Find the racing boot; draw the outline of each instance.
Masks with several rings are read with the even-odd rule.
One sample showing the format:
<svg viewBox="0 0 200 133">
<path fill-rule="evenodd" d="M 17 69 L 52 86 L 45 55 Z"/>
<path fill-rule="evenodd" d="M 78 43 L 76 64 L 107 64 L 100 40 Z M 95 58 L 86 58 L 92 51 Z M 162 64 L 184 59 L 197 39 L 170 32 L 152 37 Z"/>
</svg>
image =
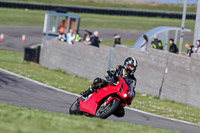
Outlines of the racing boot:
<svg viewBox="0 0 200 133">
<path fill-rule="evenodd" d="M 81 96 L 86 97 L 93 93 L 93 86 L 92 85 L 88 88 L 89 89 L 85 91 L 80 93 L 80 95 L 83 95 Z"/>
</svg>

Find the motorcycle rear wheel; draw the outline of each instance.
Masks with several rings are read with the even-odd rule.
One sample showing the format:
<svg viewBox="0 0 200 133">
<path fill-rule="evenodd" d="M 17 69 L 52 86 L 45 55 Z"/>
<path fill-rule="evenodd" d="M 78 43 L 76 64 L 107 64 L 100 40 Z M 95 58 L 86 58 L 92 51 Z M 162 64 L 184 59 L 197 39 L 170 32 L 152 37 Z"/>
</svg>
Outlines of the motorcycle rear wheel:
<svg viewBox="0 0 200 133">
<path fill-rule="evenodd" d="M 115 99 L 111 100 L 107 105 L 106 102 L 106 101 L 101 104 L 97 110 L 95 116 L 100 118 L 105 119 L 111 115 L 117 110 L 120 105 L 121 102 L 119 100 Z"/>
</svg>

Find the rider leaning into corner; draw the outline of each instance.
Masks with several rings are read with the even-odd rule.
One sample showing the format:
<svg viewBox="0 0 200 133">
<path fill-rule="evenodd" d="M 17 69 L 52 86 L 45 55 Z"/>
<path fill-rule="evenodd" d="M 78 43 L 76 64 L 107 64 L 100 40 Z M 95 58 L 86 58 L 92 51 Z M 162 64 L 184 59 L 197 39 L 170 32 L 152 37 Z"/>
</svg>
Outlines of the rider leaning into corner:
<svg viewBox="0 0 200 133">
<path fill-rule="evenodd" d="M 106 80 L 99 78 L 99 77 L 95 79 L 88 89 L 84 92 L 81 92 L 81 95 L 85 97 L 86 97 L 93 93 L 93 92 L 97 92 L 97 90 L 109 85 L 109 83 L 118 83 L 116 82 L 120 79 L 117 77 L 122 77 L 125 81 L 131 91 L 130 97 L 132 100 L 135 96 L 136 79 L 134 75 L 134 73 L 136 70 L 138 64 L 136 59 L 132 57 L 128 57 L 124 62 L 124 63 L 123 67 L 122 65 L 116 66 L 110 70 L 106 71 L 104 75 L 106 79 Z M 124 108 L 122 106 L 118 109 L 117 113 L 119 113 L 114 115 L 117 115 L 119 117 L 123 117 L 125 113 Z M 131 103 L 127 104 L 130 105 Z"/>
</svg>

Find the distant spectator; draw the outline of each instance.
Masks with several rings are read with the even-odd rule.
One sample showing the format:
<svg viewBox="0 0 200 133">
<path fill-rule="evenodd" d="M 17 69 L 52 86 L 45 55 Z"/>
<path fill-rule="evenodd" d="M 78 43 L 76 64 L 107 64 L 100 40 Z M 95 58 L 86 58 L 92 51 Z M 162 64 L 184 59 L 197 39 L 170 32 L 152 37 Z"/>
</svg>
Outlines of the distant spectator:
<svg viewBox="0 0 200 133">
<path fill-rule="evenodd" d="M 87 31 L 86 29 L 83 37 L 83 41 L 85 41 L 88 34 L 88 30 Z"/>
<path fill-rule="evenodd" d="M 200 40 L 197 40 L 196 43 L 197 46 L 196 51 L 197 54 L 200 54 Z"/>
<path fill-rule="evenodd" d="M 163 50 L 163 48 L 162 41 L 160 39 L 159 41 L 157 35 L 155 35 L 154 38 L 155 39 L 151 42 L 152 48 L 156 49 Z"/>
<path fill-rule="evenodd" d="M 64 32 L 64 28 L 61 28 L 59 31 L 58 40 L 61 41 L 65 42 L 66 40 L 66 34 Z"/>
<path fill-rule="evenodd" d="M 96 31 L 95 30 L 94 35 L 91 40 L 91 45 L 97 47 L 99 47 L 99 43 L 101 43 L 101 40 L 99 40 L 99 33 L 100 32 Z"/>
<path fill-rule="evenodd" d="M 148 39 L 149 38 L 145 35 L 143 35 L 143 41 L 141 45 L 140 46 L 142 51 L 147 51 Z"/>
<path fill-rule="evenodd" d="M 63 19 L 61 23 L 58 25 L 58 29 L 60 30 L 61 28 L 65 28 L 65 20 Z"/>
<path fill-rule="evenodd" d="M 67 43 L 70 44 L 74 44 L 74 41 L 75 37 L 73 29 L 70 29 L 70 31 L 67 35 Z"/>
<path fill-rule="evenodd" d="M 190 58 L 191 56 L 191 55 L 194 51 L 194 46 L 193 45 L 185 44 L 185 47 L 187 51 L 187 54 Z"/>
<path fill-rule="evenodd" d="M 114 43 L 113 47 L 117 46 L 115 45 L 120 45 L 121 43 L 121 38 L 118 34 L 114 34 L 113 38 L 114 36 Z"/>
<path fill-rule="evenodd" d="M 76 43 L 81 41 L 81 37 L 77 31 L 75 31 L 74 36 L 75 34 L 75 39 L 74 40 Z"/>
<path fill-rule="evenodd" d="M 178 49 L 175 43 L 174 44 L 174 39 L 170 39 L 169 41 L 170 47 L 169 48 L 169 52 L 174 53 L 178 53 Z"/>
<path fill-rule="evenodd" d="M 91 44 L 91 40 L 92 32 L 91 32 L 87 30 L 85 30 L 85 33 L 83 39 L 83 43 L 86 44 Z"/>
</svg>

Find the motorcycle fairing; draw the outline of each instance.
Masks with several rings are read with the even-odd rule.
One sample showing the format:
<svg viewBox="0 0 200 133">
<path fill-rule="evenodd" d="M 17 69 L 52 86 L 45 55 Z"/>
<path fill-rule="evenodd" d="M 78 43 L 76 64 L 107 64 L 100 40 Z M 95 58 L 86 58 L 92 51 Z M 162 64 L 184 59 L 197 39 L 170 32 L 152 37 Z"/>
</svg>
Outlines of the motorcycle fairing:
<svg viewBox="0 0 200 133">
<path fill-rule="evenodd" d="M 121 78 L 119 82 L 117 85 L 117 86 L 110 85 L 98 90 L 97 93 L 95 91 L 92 95 L 87 101 L 81 100 L 80 101 L 80 111 L 89 113 L 93 115 L 95 115 L 97 107 L 98 107 L 98 103 L 104 98 L 110 95 L 118 92 L 122 85 L 123 83 Z"/>
</svg>

